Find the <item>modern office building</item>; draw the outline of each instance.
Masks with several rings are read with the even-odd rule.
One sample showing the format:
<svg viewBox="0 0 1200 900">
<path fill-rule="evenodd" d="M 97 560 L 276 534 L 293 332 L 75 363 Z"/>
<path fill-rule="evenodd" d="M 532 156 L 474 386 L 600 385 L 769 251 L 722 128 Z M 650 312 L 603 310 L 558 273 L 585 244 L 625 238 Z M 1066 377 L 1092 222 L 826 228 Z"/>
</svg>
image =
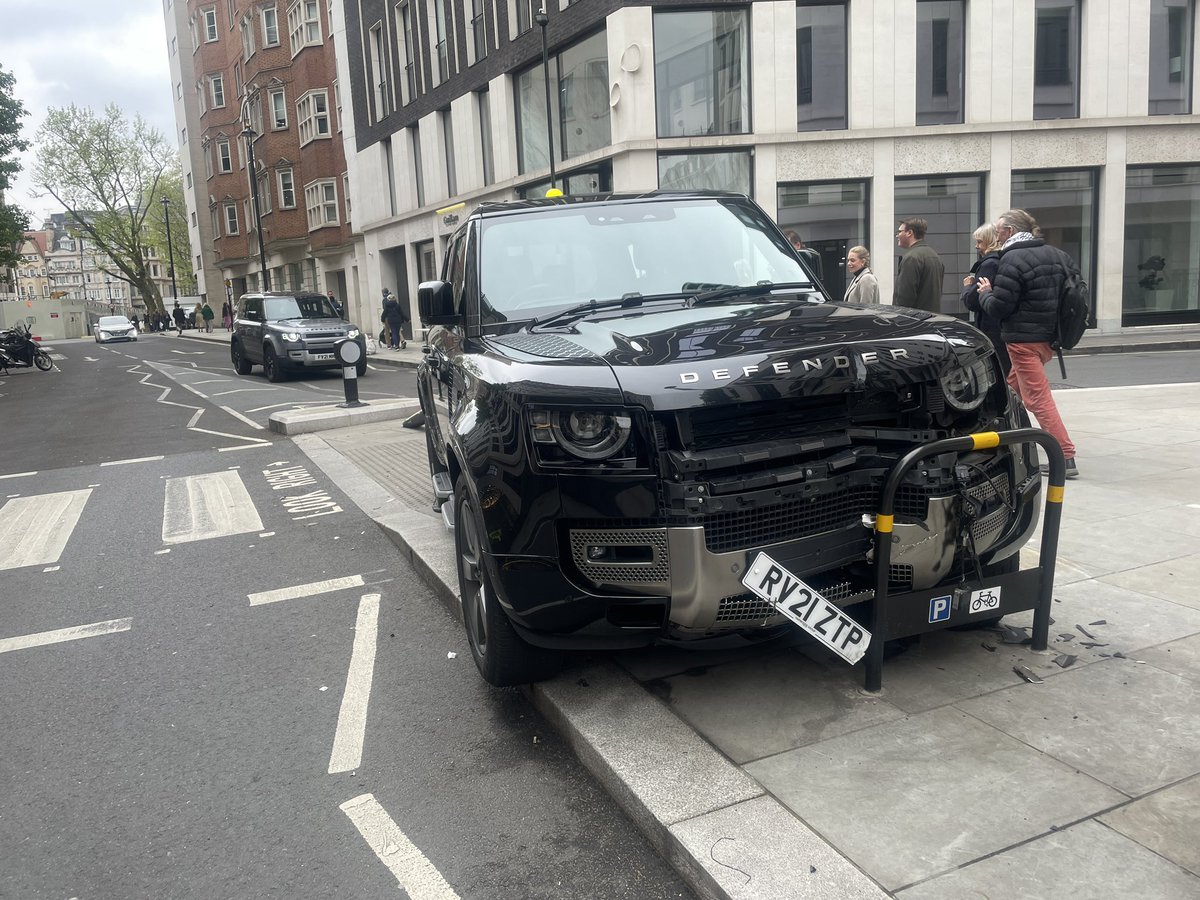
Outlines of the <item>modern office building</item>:
<svg viewBox="0 0 1200 900">
<path fill-rule="evenodd" d="M 1038 218 L 1049 240 L 1075 255 L 1092 287 L 1101 331 L 1200 322 L 1200 118 L 1192 110 L 1197 89 L 1195 0 L 792 0 L 788 2 L 550 2 L 545 27 L 550 88 L 544 84 L 537 1 L 357 0 L 334 11 L 345 16 L 345 32 L 336 32 L 342 98 L 355 231 L 364 238 L 360 289 L 373 303 L 384 286 L 415 306 L 415 285 L 437 271 L 445 241 L 463 214 L 481 201 L 543 195 L 550 183 L 550 141 L 558 183 L 569 193 L 711 187 L 746 192 L 821 254 L 828 288 L 841 293 L 846 249 L 859 243 L 870 249 L 884 300 L 890 298 L 898 255 L 894 236 L 899 219 L 916 215 L 930 222 L 929 239 L 947 264 L 942 309 L 958 312 L 958 286 L 974 259 L 971 231 L 1009 207 L 1026 207 Z"/>
<path fill-rule="evenodd" d="M 200 294 L 215 305 L 253 289 L 333 291 L 343 299 L 357 282 L 341 129 L 340 96 L 333 55 L 333 3 L 316 0 L 218 0 L 163 0 L 186 199 L 186 222 Z"/>
</svg>

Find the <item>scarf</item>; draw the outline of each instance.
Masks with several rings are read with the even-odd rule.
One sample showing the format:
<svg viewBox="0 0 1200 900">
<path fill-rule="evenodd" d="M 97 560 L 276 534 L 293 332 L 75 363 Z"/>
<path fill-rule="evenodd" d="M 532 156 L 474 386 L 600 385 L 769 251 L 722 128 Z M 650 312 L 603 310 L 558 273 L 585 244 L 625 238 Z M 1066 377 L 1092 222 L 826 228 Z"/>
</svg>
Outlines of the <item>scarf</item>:
<svg viewBox="0 0 1200 900">
<path fill-rule="evenodd" d="M 1031 241 L 1035 239 L 1034 235 L 1029 232 L 1019 232 L 1013 234 L 1004 244 L 1000 250 L 1004 250 L 1014 243 L 1026 241 Z"/>
</svg>

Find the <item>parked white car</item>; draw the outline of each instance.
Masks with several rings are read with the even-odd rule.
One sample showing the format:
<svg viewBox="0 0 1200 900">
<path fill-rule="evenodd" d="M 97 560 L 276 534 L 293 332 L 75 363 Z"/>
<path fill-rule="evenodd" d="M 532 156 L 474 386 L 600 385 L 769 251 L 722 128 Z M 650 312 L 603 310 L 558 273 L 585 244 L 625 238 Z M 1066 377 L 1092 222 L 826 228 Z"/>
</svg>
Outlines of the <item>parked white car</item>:
<svg viewBox="0 0 1200 900">
<path fill-rule="evenodd" d="M 137 341 L 137 329 L 125 315 L 101 317 L 93 328 L 95 343 L 106 343 L 112 341 Z"/>
</svg>

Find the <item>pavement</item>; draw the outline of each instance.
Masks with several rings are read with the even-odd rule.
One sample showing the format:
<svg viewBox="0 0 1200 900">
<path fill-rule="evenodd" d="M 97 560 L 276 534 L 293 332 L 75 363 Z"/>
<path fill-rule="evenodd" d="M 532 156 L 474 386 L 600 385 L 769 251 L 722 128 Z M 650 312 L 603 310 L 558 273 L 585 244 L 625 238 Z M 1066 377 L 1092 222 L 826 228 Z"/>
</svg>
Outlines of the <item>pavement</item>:
<svg viewBox="0 0 1200 900">
<path fill-rule="evenodd" d="M 993 631 L 936 631 L 887 661 L 881 694 L 863 692 L 861 671 L 823 653 L 800 636 L 748 651 L 690 652 L 664 648 L 576 657 L 558 678 L 525 688 L 526 693 L 665 858 L 706 898 L 901 898 L 1200 897 L 1200 594 L 1200 384 L 1182 384 L 1057 391 L 1055 397 L 1077 444 L 1081 476 L 1066 486 L 1049 651 L 1038 653 Z M 383 420 L 362 424 L 308 419 L 301 434 L 279 425 L 383 529 L 450 610 L 460 615 L 451 535 L 433 509 L 423 435 L 399 423 L 417 404 L 398 397 Z M 1085 337 L 1077 353 L 1200 347 L 1200 328 Z M 420 351 L 411 349 L 371 356 L 374 364 L 413 365 Z M 1013 672 L 1015 665 L 1028 666 L 1043 682 L 1028 684 Z M 1006 617 L 1006 625 L 1031 625 L 1029 613 Z M 1037 537 L 1024 552 L 1025 565 L 1036 563 Z"/>
</svg>

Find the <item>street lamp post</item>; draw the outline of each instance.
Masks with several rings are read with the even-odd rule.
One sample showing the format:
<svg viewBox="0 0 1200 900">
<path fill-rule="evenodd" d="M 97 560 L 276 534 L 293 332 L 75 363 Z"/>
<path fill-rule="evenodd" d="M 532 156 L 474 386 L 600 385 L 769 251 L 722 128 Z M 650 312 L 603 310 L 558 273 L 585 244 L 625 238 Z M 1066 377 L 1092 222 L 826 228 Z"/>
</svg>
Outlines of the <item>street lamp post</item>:
<svg viewBox="0 0 1200 900">
<path fill-rule="evenodd" d="M 555 160 L 553 134 L 553 119 L 551 109 L 551 90 L 548 63 L 547 37 L 546 32 L 548 17 L 544 6 L 535 15 L 535 20 L 541 30 L 542 56 L 546 106 L 546 121 L 549 161 L 550 183 L 551 190 L 555 187 Z"/>
<path fill-rule="evenodd" d="M 174 268 L 173 253 L 169 216 L 169 198 L 163 196 L 160 201 L 163 205 L 169 258 L 169 270 L 172 287 L 172 296 L 174 301 L 178 300 L 176 280 L 176 276 Z"/>
<path fill-rule="evenodd" d="M 265 253 L 262 230 L 254 146 L 254 139 L 257 135 L 247 121 L 241 134 L 246 140 L 248 151 L 249 174 L 252 200 L 253 204 L 262 282 L 262 288 L 265 292 L 270 290 L 270 277 L 266 266 Z"/>
</svg>

